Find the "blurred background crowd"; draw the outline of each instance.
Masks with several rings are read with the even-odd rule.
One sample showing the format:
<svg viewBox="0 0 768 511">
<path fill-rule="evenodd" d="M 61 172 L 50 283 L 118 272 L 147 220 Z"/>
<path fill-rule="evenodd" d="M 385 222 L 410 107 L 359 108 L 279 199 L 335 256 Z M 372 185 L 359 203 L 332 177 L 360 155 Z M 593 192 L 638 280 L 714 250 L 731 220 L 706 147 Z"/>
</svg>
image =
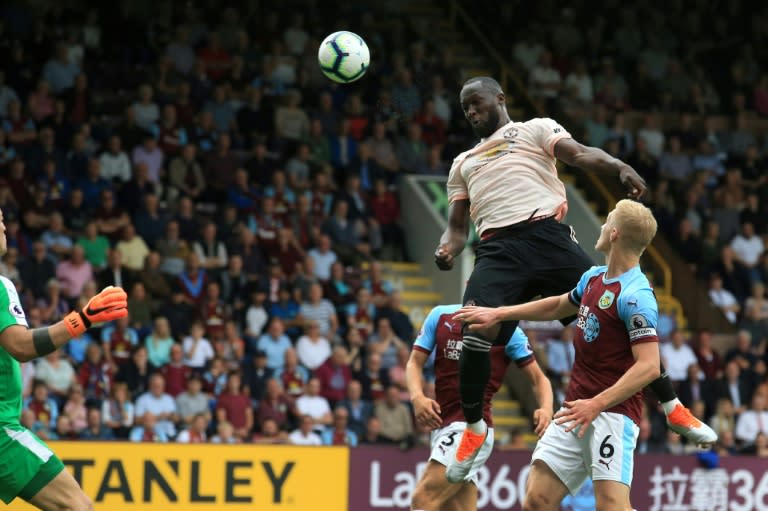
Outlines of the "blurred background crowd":
<svg viewBox="0 0 768 511">
<path fill-rule="evenodd" d="M 266 8 L 253 1 L 236 9 L 205 1 L 179 8 L 170 2 L 122 2 L 94 8 L 11 2 L 0 7 L 0 193 L 9 246 L 0 271 L 18 286 L 31 327 L 54 323 L 106 285 L 122 285 L 129 294 L 129 319 L 90 332 L 40 361 L 24 365 L 26 401 L 21 421 L 44 439 L 114 438 L 149 441 L 329 444 L 390 443 L 406 446 L 426 439 L 413 425 L 403 371 L 415 333 L 396 286 L 383 275 L 380 260 L 410 261 L 402 226 L 398 189 L 404 174 L 446 175 L 453 157 L 474 143 L 456 100 L 464 76 L 452 48 L 435 44 L 428 27 L 403 13 L 404 1 L 371 8 L 363 2 L 341 3 L 332 13 L 314 1 L 285 2 Z M 705 3 L 695 11 L 683 10 L 683 2 L 669 2 L 669 15 L 605 0 L 601 16 L 583 5 L 562 9 L 548 1 L 523 6 L 513 3 L 488 10 L 499 17 L 476 20 L 514 67 L 530 106 L 525 114 L 554 116 L 579 139 L 626 160 L 650 182 L 648 199 L 663 232 L 698 277 L 710 283 L 710 298 L 734 326 L 733 349 L 725 353 L 712 348 L 710 331 L 666 326 L 661 354 L 684 402 L 721 434 L 720 452 L 768 454 L 766 359 L 768 257 L 765 253 L 766 141 L 757 126 L 768 113 L 768 73 L 765 66 L 768 9 L 747 16 L 739 2 Z M 319 41 L 338 27 L 361 33 L 371 48 L 372 68 L 359 83 L 339 87 L 322 76 L 315 61 Z M 538 334 L 538 356 L 561 395 L 573 362 L 572 329 Z M 667 431 L 653 405 L 641 427 L 641 451 L 682 452 L 690 448 Z M 515 431 L 509 447 L 525 447 Z"/>
</svg>

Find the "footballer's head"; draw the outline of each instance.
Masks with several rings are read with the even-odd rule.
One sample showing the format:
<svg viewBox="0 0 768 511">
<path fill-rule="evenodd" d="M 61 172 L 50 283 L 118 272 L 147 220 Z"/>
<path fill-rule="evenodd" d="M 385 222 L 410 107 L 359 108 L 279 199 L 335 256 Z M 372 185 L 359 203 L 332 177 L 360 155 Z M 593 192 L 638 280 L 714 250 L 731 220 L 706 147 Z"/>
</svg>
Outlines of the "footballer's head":
<svg viewBox="0 0 768 511">
<path fill-rule="evenodd" d="M 474 77 L 465 82 L 460 93 L 460 103 L 465 116 L 477 137 L 485 138 L 493 134 L 502 125 L 501 121 L 507 119 L 504 93 L 499 83 L 491 77 Z"/>
<path fill-rule="evenodd" d="M 657 232 L 657 223 L 650 209 L 638 202 L 627 199 L 618 202 L 614 210 L 610 212 L 601 229 L 600 236 L 594 249 L 607 254 L 613 247 L 620 247 L 640 257 Z"/>
</svg>

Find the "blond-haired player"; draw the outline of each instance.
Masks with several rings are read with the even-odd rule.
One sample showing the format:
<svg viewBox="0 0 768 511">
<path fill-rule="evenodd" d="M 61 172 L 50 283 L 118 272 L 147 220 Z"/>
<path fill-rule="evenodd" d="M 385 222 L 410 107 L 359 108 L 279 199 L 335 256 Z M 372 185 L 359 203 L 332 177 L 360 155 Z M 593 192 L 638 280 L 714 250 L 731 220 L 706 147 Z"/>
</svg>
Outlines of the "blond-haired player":
<svg viewBox="0 0 768 511">
<path fill-rule="evenodd" d="M 571 292 L 525 304 L 497 308 L 465 307 L 454 318 L 469 323 L 469 329 L 484 328 L 505 320 L 556 320 L 578 313 L 574 339 L 575 359 L 565 401 L 534 450 L 523 509 L 527 511 L 556 511 L 567 492 L 575 494 L 588 476 L 593 479 L 597 510 L 631 510 L 629 497 L 632 478 L 634 452 L 642 410 L 642 389 L 659 376 L 660 360 L 656 330 L 658 307 L 651 285 L 639 266 L 640 256 L 656 234 L 657 224 L 650 209 L 637 202 L 622 199 L 608 216 L 594 248 L 606 255 L 606 265 L 593 267 L 585 272 Z"/>
</svg>

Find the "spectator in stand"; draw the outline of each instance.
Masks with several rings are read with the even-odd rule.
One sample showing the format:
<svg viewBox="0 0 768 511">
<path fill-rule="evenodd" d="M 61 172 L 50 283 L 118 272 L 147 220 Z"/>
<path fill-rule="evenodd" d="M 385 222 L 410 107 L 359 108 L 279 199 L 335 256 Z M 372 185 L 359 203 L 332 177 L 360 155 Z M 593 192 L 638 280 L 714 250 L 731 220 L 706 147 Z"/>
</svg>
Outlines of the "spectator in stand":
<svg viewBox="0 0 768 511">
<path fill-rule="evenodd" d="M 704 404 L 704 412 L 695 416 L 705 418 L 710 416 L 714 411 L 716 404 L 714 390 L 714 382 L 705 378 L 697 363 L 689 365 L 686 379 L 679 384 L 678 391 L 679 398 L 684 405 L 692 409 L 698 401 Z"/>
<path fill-rule="evenodd" d="M 289 434 L 288 441 L 289 443 L 294 445 L 317 446 L 323 445 L 323 442 L 320 436 L 314 430 L 314 421 L 312 417 L 308 415 L 304 415 L 300 418 L 299 427 Z"/>
<path fill-rule="evenodd" d="M 180 238 L 180 227 L 178 221 L 172 220 L 168 222 L 166 229 L 165 237 L 158 240 L 156 248 L 161 257 L 162 261 L 160 267 L 161 272 L 171 277 L 177 277 L 184 272 L 185 262 L 190 254 L 190 250 L 189 245 L 186 240 Z"/>
<path fill-rule="evenodd" d="M 381 435 L 391 442 L 396 443 L 408 443 L 412 441 L 413 429 L 413 425 L 410 412 L 405 404 L 400 401 L 400 390 L 395 386 L 389 386 L 386 390 L 384 399 L 375 405 L 374 414 L 381 423 Z"/>
<path fill-rule="evenodd" d="M 547 367 L 546 375 L 553 380 L 556 391 L 567 386 L 573 366 L 575 351 L 573 344 L 574 331 L 572 326 L 566 326 L 560 332 L 559 338 L 555 339 L 551 339 L 546 343 Z"/>
<path fill-rule="evenodd" d="M 392 247 L 392 251 L 393 257 L 398 257 L 403 261 L 408 261 L 410 260 L 405 243 L 405 234 L 400 220 L 400 207 L 399 202 L 394 193 L 387 188 L 386 182 L 382 179 L 378 179 L 374 182 L 373 193 L 370 199 L 370 207 L 373 218 L 379 226 L 383 245 Z"/>
<path fill-rule="evenodd" d="M 123 150 L 121 138 L 117 135 L 113 135 L 109 139 L 107 146 L 107 150 L 102 153 L 99 159 L 100 167 L 100 176 L 104 179 L 110 182 L 117 181 L 124 183 L 128 182 L 131 178 L 131 165 L 129 157 Z"/>
<path fill-rule="evenodd" d="M 751 400 L 751 407 L 739 414 L 734 431 L 735 438 L 744 446 L 749 446 L 754 444 L 759 433 L 768 434 L 768 410 L 766 410 L 766 396 L 760 392 L 755 392 Z"/>
<path fill-rule="evenodd" d="M 680 139 L 676 136 L 672 136 L 667 141 L 668 150 L 661 154 L 659 162 L 660 175 L 676 183 L 678 187 L 681 186 L 688 181 L 694 170 L 692 164 L 690 157 L 687 153 L 683 152 Z"/>
<path fill-rule="evenodd" d="M 185 302 L 198 310 L 204 297 L 204 291 L 208 282 L 207 272 L 200 265 L 200 260 L 195 252 L 190 252 L 187 257 L 184 272 L 180 274 L 177 280 L 177 286 L 183 297 Z"/>
<path fill-rule="evenodd" d="M 153 133 L 147 132 L 143 139 L 143 143 L 133 149 L 131 156 L 131 160 L 134 166 L 144 165 L 147 169 L 147 177 L 150 182 L 156 185 L 160 182 L 160 179 L 163 172 L 165 156 L 162 149 L 158 145 L 156 137 Z"/>
<path fill-rule="evenodd" d="M 324 426 L 329 425 L 332 421 L 332 414 L 330 405 L 328 400 L 320 394 L 321 388 L 321 384 L 318 378 L 310 378 L 306 385 L 304 393 L 295 401 L 296 410 L 299 415 L 308 415 L 312 417 L 315 431 L 321 433 Z"/>
<path fill-rule="evenodd" d="M 193 246 L 194 251 L 198 258 L 203 269 L 215 279 L 223 271 L 227 268 L 228 260 L 228 255 L 226 247 L 224 243 L 217 238 L 217 227 L 215 223 L 209 222 L 204 226 L 200 240 L 195 242 Z"/>
<path fill-rule="evenodd" d="M 133 353 L 129 361 L 128 361 L 120 367 L 115 377 L 116 381 L 126 383 L 133 398 L 136 398 L 149 389 L 149 379 L 155 370 L 148 362 L 146 350 L 143 346 L 139 346 Z"/>
<path fill-rule="evenodd" d="M 251 302 L 246 311 L 245 318 L 245 329 L 244 336 L 249 344 L 253 343 L 261 334 L 268 321 L 269 317 L 266 308 L 266 294 L 264 290 L 257 288 L 251 292 Z"/>
<path fill-rule="evenodd" d="M 219 134 L 215 149 L 208 154 L 203 169 L 206 188 L 202 198 L 204 201 L 218 204 L 224 202 L 226 199 L 228 187 L 233 183 L 235 173 L 239 165 L 237 160 L 231 151 L 231 138 L 229 134 L 225 133 Z"/>
<path fill-rule="evenodd" d="M 736 260 L 749 270 L 752 282 L 756 280 L 760 277 L 755 270 L 761 254 L 765 251 L 765 247 L 762 238 L 755 233 L 754 226 L 749 221 L 741 225 L 741 233 L 735 236 L 731 242 L 731 247 L 734 252 Z"/>
<path fill-rule="evenodd" d="M 700 329 L 698 332 L 695 352 L 699 366 L 705 378 L 710 381 L 714 381 L 720 378 L 723 373 L 723 362 L 721 357 L 717 350 L 712 347 L 712 333 L 707 329 Z"/>
<path fill-rule="evenodd" d="M 409 401 L 409 394 L 406 382 L 406 366 L 410 353 L 410 348 L 406 346 L 401 346 L 397 352 L 397 363 L 389 369 L 389 377 L 391 384 L 399 389 L 401 393 L 401 401 Z"/>
<path fill-rule="evenodd" d="M 269 444 L 276 445 L 283 444 L 288 442 L 288 435 L 286 431 L 280 429 L 277 422 L 274 418 L 266 418 L 261 425 L 260 432 L 254 434 L 252 438 L 253 443 L 258 444 Z"/>
<path fill-rule="evenodd" d="M 204 337 L 205 331 L 203 323 L 199 320 L 195 320 L 190 327 L 190 335 L 183 340 L 182 346 L 184 353 L 184 364 L 194 370 L 199 371 L 205 368 L 208 362 L 213 358 L 215 354 L 212 346 L 208 339 Z"/>
<path fill-rule="evenodd" d="M 182 147 L 180 155 L 171 160 L 169 170 L 169 196 L 174 203 L 177 197 L 187 197 L 194 200 L 198 198 L 205 189 L 206 184 L 202 168 L 197 159 L 197 145 L 190 143 Z"/>
<path fill-rule="evenodd" d="M 234 429 L 232 425 L 228 422 L 224 421 L 218 423 L 216 429 L 217 433 L 211 439 L 211 443 L 216 444 L 235 444 L 241 442 L 234 434 Z"/>
<path fill-rule="evenodd" d="M 296 399 L 301 396 L 310 377 L 310 371 L 305 367 L 299 364 L 299 359 L 295 350 L 291 348 L 286 351 L 283 368 L 274 373 L 274 378 L 280 381 L 287 395 L 292 399 Z"/>
<path fill-rule="evenodd" d="M 333 350 L 332 355 L 314 372 L 319 381 L 321 386 L 321 394 L 334 406 L 346 396 L 346 389 L 352 380 L 352 372 L 348 362 L 349 358 L 347 350 L 342 346 L 336 346 Z"/>
<path fill-rule="evenodd" d="M 318 321 L 309 321 L 304 334 L 299 338 L 296 345 L 296 351 L 298 358 L 302 365 L 312 371 L 314 371 L 324 363 L 331 355 L 331 345 L 327 338 L 320 334 L 320 325 Z"/>
<path fill-rule="evenodd" d="M 130 358 L 135 347 L 139 345 L 139 340 L 138 335 L 134 329 L 129 326 L 131 320 L 127 316 L 118 320 L 103 328 L 101 334 L 101 341 L 104 348 L 104 355 L 107 361 L 116 368 L 126 363 Z"/>
<path fill-rule="evenodd" d="M 740 324 L 740 328 L 747 330 L 751 333 L 753 346 L 757 353 L 763 353 L 765 348 L 765 343 L 768 336 L 768 300 L 765 295 L 765 285 L 761 282 L 757 281 L 752 284 L 752 293 L 750 297 L 746 299 L 744 306 L 744 313 Z"/>
<path fill-rule="evenodd" d="M 362 385 L 356 380 L 351 380 L 346 389 L 346 398 L 337 404 L 347 410 L 349 419 L 348 418 L 349 427 L 360 437 L 364 436 L 367 422 L 373 415 L 373 405 L 369 402 L 362 399 Z"/>
<path fill-rule="evenodd" d="M 248 396 L 242 392 L 242 381 L 240 373 L 236 371 L 229 372 L 227 383 L 227 390 L 218 397 L 216 408 L 216 416 L 218 422 L 227 421 L 233 425 L 235 436 L 241 439 L 248 439 L 252 430 L 254 425 L 254 417 L 253 410 L 250 405 L 250 400 Z"/>
<path fill-rule="evenodd" d="M 736 416 L 733 404 L 728 398 L 721 398 L 717 400 L 715 412 L 709 422 L 710 427 L 720 436 L 727 432 L 732 434 L 735 428 Z"/>
<path fill-rule="evenodd" d="M 747 330 L 742 329 L 737 332 L 735 346 L 726 352 L 725 359 L 727 363 L 734 360 L 738 363 L 741 370 L 749 372 L 753 370 L 758 361 L 758 357 L 755 353 L 755 349 L 751 332 Z"/>
<path fill-rule="evenodd" d="M 345 311 L 347 320 L 347 327 L 350 329 L 357 329 L 364 339 L 368 339 L 374 332 L 374 318 L 376 318 L 376 307 L 372 301 L 370 289 L 362 287 L 357 290 L 357 297 L 355 303 L 349 304 L 345 307 Z"/>
<path fill-rule="evenodd" d="M 61 296 L 61 286 L 58 280 L 53 279 L 46 285 L 46 296 L 36 301 L 36 304 L 40 311 L 41 320 L 46 324 L 52 324 L 64 318 L 71 309 L 68 301 Z"/>
<path fill-rule="evenodd" d="M 158 121 L 160 117 L 160 112 L 157 103 L 153 101 L 154 90 L 151 85 L 145 83 L 140 86 L 138 90 L 138 100 L 133 103 L 132 107 L 135 117 L 136 124 L 141 128 L 146 131 L 150 130 L 154 123 Z"/>
<path fill-rule="evenodd" d="M 261 351 L 257 351 L 253 356 L 248 357 L 242 361 L 242 377 L 244 384 L 249 390 L 249 395 L 252 403 L 256 408 L 265 394 L 268 381 L 274 378 L 274 372 L 271 368 L 267 367 L 267 357 L 265 352 Z"/>
<path fill-rule="evenodd" d="M 62 215 L 58 212 L 54 212 L 49 216 L 50 222 L 48 228 L 43 233 L 40 238 L 49 254 L 55 257 L 57 261 L 68 257 L 71 253 L 73 244 L 71 239 L 65 231 L 65 227 Z"/>
<path fill-rule="evenodd" d="M 67 395 L 71 386 L 77 382 L 74 369 L 67 359 L 61 357 L 61 352 L 57 350 L 51 353 L 44 358 L 38 361 L 36 371 L 36 378 L 46 383 L 50 396 L 56 401 L 59 406 L 63 405 Z"/>
<path fill-rule="evenodd" d="M 225 392 L 228 380 L 228 374 L 227 366 L 223 359 L 218 357 L 214 357 L 209 364 L 208 369 L 204 372 L 202 377 L 203 381 L 203 390 L 213 398 L 216 398 L 224 392 Z"/>
<path fill-rule="evenodd" d="M 285 429 L 293 422 L 297 414 L 294 402 L 287 396 L 278 380 L 273 378 L 267 381 L 266 389 L 263 397 L 258 406 L 256 420 L 257 427 L 262 424 L 268 419 L 274 419 L 280 429 Z"/>
<path fill-rule="evenodd" d="M 300 264 L 304 257 L 304 253 L 302 248 L 294 236 L 293 231 L 289 228 L 280 228 L 277 232 L 276 242 L 267 248 L 266 253 L 269 261 L 280 265 L 284 276 L 288 281 L 292 281 L 296 275 L 296 266 Z"/>
<path fill-rule="evenodd" d="M 162 425 L 163 421 L 158 422 L 158 420 L 152 412 L 146 412 L 136 420 L 136 426 L 132 428 L 129 437 L 130 441 L 135 442 L 143 442 L 168 443 L 173 436 L 168 434 L 166 427 Z"/>
<path fill-rule="evenodd" d="M 93 218 L 96 220 L 99 233 L 105 235 L 112 243 L 116 243 L 121 235 L 123 230 L 130 223 L 130 218 L 126 212 L 115 205 L 114 195 L 113 191 L 109 189 L 104 189 L 100 195 L 100 207 L 93 212 Z"/>
<path fill-rule="evenodd" d="M 143 196 L 143 206 L 134 216 L 134 223 L 137 233 L 147 244 L 150 248 L 156 248 L 157 242 L 166 232 L 168 220 L 167 216 L 160 211 L 159 202 L 159 197 L 154 193 L 148 193 Z"/>
<path fill-rule="evenodd" d="M 348 427 L 348 423 L 349 413 L 345 407 L 337 407 L 333 412 L 332 424 L 323 429 L 322 436 L 323 445 L 330 445 L 356 447 L 358 443 L 357 434 Z"/>
<path fill-rule="evenodd" d="M 422 133 L 422 127 L 415 122 L 408 125 L 408 129 L 407 136 L 400 139 L 396 145 L 396 155 L 402 171 L 411 174 L 420 174 L 424 172 L 428 164 L 428 156 L 429 152 L 428 147 L 423 140 Z"/>
<path fill-rule="evenodd" d="M 86 406 L 86 401 L 84 396 L 82 387 L 78 384 L 73 384 L 69 390 L 66 403 L 61 410 L 62 415 L 68 417 L 71 423 L 72 430 L 79 436 L 82 430 L 86 428 L 88 424 L 87 419 L 88 412 Z"/>
<path fill-rule="evenodd" d="M 345 264 L 353 265 L 357 265 L 365 258 L 370 257 L 371 251 L 370 245 L 362 239 L 360 232 L 362 228 L 358 223 L 349 219 L 349 205 L 347 201 L 341 200 L 337 200 L 333 208 L 333 214 L 324 221 L 321 228 L 322 233 L 326 234 L 331 238 L 333 245 L 333 250 Z"/>
<path fill-rule="evenodd" d="M 382 317 L 377 320 L 377 327 L 375 332 L 369 337 L 368 342 L 372 350 L 380 354 L 382 367 L 387 370 L 397 364 L 397 354 L 400 348 L 408 346 L 394 333 L 388 318 Z"/>
<path fill-rule="evenodd" d="M 299 309 L 299 318 L 305 328 L 312 322 L 319 324 L 319 334 L 329 339 L 335 339 L 339 325 L 335 309 L 332 303 L 323 297 L 323 288 L 321 284 L 315 283 L 310 286 L 308 300 L 302 303 Z"/>
<path fill-rule="evenodd" d="M 303 321 L 299 315 L 300 306 L 294 299 L 288 286 L 282 283 L 282 279 L 277 279 L 276 301 L 272 302 L 269 308 L 269 314 L 271 318 L 278 318 L 283 321 L 286 328 L 286 333 L 291 339 L 296 338 L 301 334 L 302 330 Z M 272 265 L 272 269 L 277 268 L 278 273 L 280 272 L 279 267 Z M 272 288 L 272 282 L 268 285 Z"/>
<path fill-rule="evenodd" d="M 369 418 L 366 424 L 365 432 L 359 442 L 364 445 L 376 445 L 391 444 L 390 440 L 381 434 L 381 427 L 382 427 L 380 419 L 374 415 Z"/>
<path fill-rule="evenodd" d="M 739 302 L 745 300 L 748 295 L 751 288 L 751 284 L 749 271 L 740 263 L 735 258 L 734 250 L 727 245 L 722 248 L 720 260 L 715 265 L 714 271 L 722 276 L 724 288 L 730 291 Z"/>
<path fill-rule="evenodd" d="M 293 347 L 289 338 L 285 333 L 285 329 L 283 321 L 279 318 L 273 317 L 268 324 L 266 333 L 262 334 L 258 339 L 255 344 L 250 346 L 250 351 L 262 351 L 266 353 L 267 357 L 267 366 L 274 371 L 281 369 L 283 365 L 285 356 L 285 351 Z"/>
<path fill-rule="evenodd" d="M 28 398 L 24 404 L 24 408 L 32 411 L 34 419 L 34 427 L 37 429 L 45 428 L 50 429 L 54 429 L 59 413 L 59 407 L 55 400 L 50 396 L 47 384 L 41 380 L 34 380 L 32 388 L 32 395 Z"/>
<path fill-rule="evenodd" d="M 48 282 L 55 277 L 55 265 L 51 258 L 47 253 L 45 246 L 41 241 L 35 241 L 32 246 L 32 255 L 24 260 L 20 267 L 19 272 L 20 276 L 25 288 L 31 292 L 35 298 L 41 298 L 45 296 L 45 289 Z"/>
<path fill-rule="evenodd" d="M 326 234 L 320 234 L 317 246 L 309 250 L 308 254 L 314 261 L 314 275 L 320 280 L 325 282 L 330 280 L 331 276 L 331 268 L 338 259 L 338 257 L 332 249 L 332 245 L 331 238 Z"/>
<path fill-rule="evenodd" d="M 204 325 L 204 332 L 213 345 L 224 338 L 225 323 L 231 318 L 231 309 L 221 298 L 219 282 L 211 281 L 206 284 L 206 292 L 199 311 L 199 315 Z"/>
<path fill-rule="evenodd" d="M 164 434 L 169 438 L 175 437 L 176 433 L 175 423 L 177 423 L 179 419 L 175 401 L 173 397 L 165 392 L 165 380 L 161 374 L 155 373 L 150 377 L 149 390 L 140 396 L 136 401 L 135 412 L 137 419 L 137 424 L 146 428 L 152 426 L 158 434 Z M 146 424 L 147 414 L 149 414 L 150 420 L 150 424 Z"/>
<path fill-rule="evenodd" d="M 731 360 L 725 363 L 724 376 L 716 382 L 715 389 L 715 397 L 718 399 L 728 399 L 732 404 L 737 415 L 747 409 L 747 406 L 752 395 L 753 387 L 749 372 L 741 369 L 739 363 L 735 360 Z"/>
<path fill-rule="evenodd" d="M 115 436 L 113 430 L 106 425 L 102 419 L 102 411 L 98 408 L 91 407 L 87 411 L 86 428 L 80 432 L 80 439 L 84 440 L 105 441 L 114 440 Z"/>
<path fill-rule="evenodd" d="M 112 386 L 110 397 L 101 401 L 101 416 L 104 422 L 104 425 L 111 429 L 115 437 L 121 439 L 126 439 L 133 425 L 134 415 L 134 407 L 126 384 L 121 382 L 117 382 Z"/>
<path fill-rule="evenodd" d="M 389 380 L 388 371 L 382 367 L 381 356 L 378 352 L 372 351 L 367 354 L 365 361 L 365 367 L 361 371 L 354 375 L 354 379 L 360 381 L 363 389 L 363 399 L 374 403 L 379 401 L 384 398 L 386 388 L 390 385 Z"/>
<path fill-rule="evenodd" d="M 675 330 L 671 336 L 671 342 L 663 344 L 660 349 L 662 359 L 668 375 L 670 379 L 673 383 L 678 384 L 687 378 L 689 365 L 697 364 L 697 360 L 694 352 L 688 344 L 684 332 L 680 330 Z"/>
<path fill-rule="evenodd" d="M 735 324 L 738 319 L 738 314 L 741 308 L 735 296 L 728 290 L 723 287 L 722 277 L 714 272 L 710 278 L 710 288 L 708 292 L 709 298 L 712 304 L 722 312 L 730 323 Z"/>
<path fill-rule="evenodd" d="M 93 279 L 93 270 L 90 262 L 85 259 L 85 251 L 81 245 L 75 245 L 72 250 L 72 255 L 70 259 L 61 261 L 57 266 L 56 273 L 58 281 L 61 283 L 63 295 L 66 299 L 71 301 L 79 297 L 85 284 L 89 281 Z"/>
<path fill-rule="evenodd" d="M 90 344 L 86 350 L 86 358 L 80 366 L 78 373 L 78 381 L 85 390 L 87 398 L 97 401 L 104 399 L 108 396 L 112 385 L 113 375 L 113 370 L 111 366 L 104 358 L 102 348 L 98 343 L 95 342 Z"/>
<path fill-rule="evenodd" d="M 160 368 L 169 363 L 171 359 L 170 355 L 171 349 L 175 342 L 171 335 L 169 322 L 166 317 L 160 316 L 154 319 L 152 332 L 146 337 L 145 342 L 149 363 L 156 368 Z"/>
<path fill-rule="evenodd" d="M 184 352 L 181 344 L 172 344 L 170 351 L 170 361 L 160 368 L 159 374 L 162 374 L 165 380 L 167 392 L 174 398 L 183 392 L 186 387 L 186 382 L 193 373 L 192 369 L 184 364 Z"/>
<path fill-rule="evenodd" d="M 209 426 L 209 419 L 203 412 L 194 416 L 187 428 L 180 432 L 176 440 L 179 443 L 187 443 L 191 444 L 200 443 L 205 443 L 208 441 L 207 436 L 207 430 Z"/>
<path fill-rule="evenodd" d="M 135 273 L 137 273 L 143 269 L 146 257 L 149 255 L 150 250 L 146 243 L 141 237 L 137 235 L 134 225 L 129 222 L 122 230 L 122 238 L 116 245 L 115 250 L 121 254 L 122 265 L 127 269 Z"/>
<path fill-rule="evenodd" d="M 73 87 L 76 78 L 81 72 L 78 63 L 69 58 L 67 46 L 62 41 L 56 45 L 55 51 L 55 55 L 45 63 L 42 72 L 43 79 L 50 85 L 51 91 L 55 94 L 61 93 Z"/>
</svg>

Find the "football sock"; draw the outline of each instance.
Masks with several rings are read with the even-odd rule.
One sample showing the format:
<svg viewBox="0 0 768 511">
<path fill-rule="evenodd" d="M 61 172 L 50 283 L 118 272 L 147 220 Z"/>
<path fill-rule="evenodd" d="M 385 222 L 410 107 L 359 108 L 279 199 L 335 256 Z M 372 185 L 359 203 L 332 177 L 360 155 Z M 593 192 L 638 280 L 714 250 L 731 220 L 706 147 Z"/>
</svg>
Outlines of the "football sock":
<svg viewBox="0 0 768 511">
<path fill-rule="evenodd" d="M 474 433 L 479 435 L 484 434 L 487 430 L 487 425 L 483 418 L 480 421 L 474 422 L 467 425 L 467 429 L 468 429 Z"/>
<path fill-rule="evenodd" d="M 483 420 L 483 401 L 485 388 L 490 377 L 491 367 L 490 353 L 491 343 L 485 339 L 476 335 L 464 334 L 462 348 L 459 363 L 459 390 L 462 408 L 465 419 L 470 426 Z M 479 433 L 483 433 L 485 425 L 483 421 Z"/>
<path fill-rule="evenodd" d="M 661 403 L 666 403 L 677 399 L 677 395 L 664 367 L 662 363 L 660 366 L 660 377 L 649 384 L 649 386 Z"/>
<path fill-rule="evenodd" d="M 664 411 L 665 415 L 669 415 L 672 411 L 678 404 L 682 404 L 678 398 L 674 398 L 676 399 L 660 403 Z"/>
</svg>

